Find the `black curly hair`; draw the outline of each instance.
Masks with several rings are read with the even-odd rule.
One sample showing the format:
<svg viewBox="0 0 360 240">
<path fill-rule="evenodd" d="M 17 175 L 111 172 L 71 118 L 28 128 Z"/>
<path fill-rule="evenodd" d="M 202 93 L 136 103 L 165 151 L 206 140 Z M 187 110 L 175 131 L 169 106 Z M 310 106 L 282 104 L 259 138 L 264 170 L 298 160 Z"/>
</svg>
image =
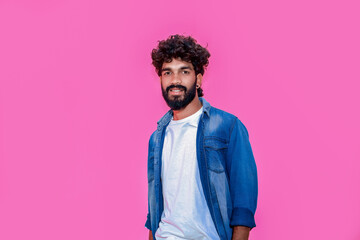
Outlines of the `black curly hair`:
<svg viewBox="0 0 360 240">
<path fill-rule="evenodd" d="M 196 40 L 190 36 L 177 35 L 172 35 L 166 40 L 159 41 L 157 48 L 153 49 L 151 55 L 152 59 L 152 63 L 154 66 L 158 75 L 161 76 L 161 72 L 162 66 L 164 62 L 171 62 L 173 58 L 179 58 L 183 61 L 189 62 L 194 66 L 195 74 L 200 74 L 204 75 L 204 69 L 208 66 L 210 54 L 207 49 L 198 44 Z M 196 90 L 198 91 L 198 96 L 200 97 L 204 96 L 203 91 L 200 87 Z"/>
</svg>

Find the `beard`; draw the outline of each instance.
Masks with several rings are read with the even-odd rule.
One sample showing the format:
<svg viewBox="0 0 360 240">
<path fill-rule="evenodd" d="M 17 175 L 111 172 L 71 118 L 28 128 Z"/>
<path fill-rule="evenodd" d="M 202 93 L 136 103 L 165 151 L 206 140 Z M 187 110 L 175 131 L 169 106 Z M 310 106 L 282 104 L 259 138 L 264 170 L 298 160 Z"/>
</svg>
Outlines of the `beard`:
<svg viewBox="0 0 360 240">
<path fill-rule="evenodd" d="M 197 89 L 196 90 L 197 79 L 195 79 L 195 81 L 191 88 L 187 89 L 185 86 L 179 85 L 171 85 L 169 86 L 165 89 L 162 88 L 162 94 L 164 99 L 169 107 L 173 110 L 179 110 L 185 107 L 195 98 Z M 169 91 L 173 88 L 177 88 L 184 91 L 184 95 L 178 96 L 169 96 Z"/>
</svg>

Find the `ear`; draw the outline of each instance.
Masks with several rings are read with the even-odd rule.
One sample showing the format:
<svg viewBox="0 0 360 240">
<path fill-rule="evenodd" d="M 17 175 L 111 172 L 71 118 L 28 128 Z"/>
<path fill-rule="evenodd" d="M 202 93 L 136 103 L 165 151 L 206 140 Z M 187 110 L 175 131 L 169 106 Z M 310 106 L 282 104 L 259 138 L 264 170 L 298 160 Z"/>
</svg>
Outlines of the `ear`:
<svg viewBox="0 0 360 240">
<path fill-rule="evenodd" d="M 201 87 L 203 78 L 203 76 L 200 72 L 197 76 L 197 86 L 198 84 L 200 88 Z"/>
</svg>

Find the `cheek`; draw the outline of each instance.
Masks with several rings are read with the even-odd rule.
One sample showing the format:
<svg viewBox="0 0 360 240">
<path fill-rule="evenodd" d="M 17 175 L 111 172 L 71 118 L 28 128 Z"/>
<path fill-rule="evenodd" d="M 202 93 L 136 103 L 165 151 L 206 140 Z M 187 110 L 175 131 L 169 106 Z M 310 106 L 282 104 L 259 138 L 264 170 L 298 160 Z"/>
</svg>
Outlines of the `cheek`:
<svg viewBox="0 0 360 240">
<path fill-rule="evenodd" d="M 196 79 L 195 81 L 195 76 L 191 77 L 190 77 L 185 80 L 187 81 L 183 81 L 183 85 L 184 85 L 188 88 L 192 87 L 195 83 Z"/>
<path fill-rule="evenodd" d="M 162 88 L 164 88 L 164 89 L 172 84 L 172 83 L 171 79 L 167 78 L 162 78 L 160 81 Z"/>
<path fill-rule="evenodd" d="M 164 82 L 161 82 L 160 84 L 162 89 L 165 90 L 166 90 L 167 86 Z"/>
</svg>

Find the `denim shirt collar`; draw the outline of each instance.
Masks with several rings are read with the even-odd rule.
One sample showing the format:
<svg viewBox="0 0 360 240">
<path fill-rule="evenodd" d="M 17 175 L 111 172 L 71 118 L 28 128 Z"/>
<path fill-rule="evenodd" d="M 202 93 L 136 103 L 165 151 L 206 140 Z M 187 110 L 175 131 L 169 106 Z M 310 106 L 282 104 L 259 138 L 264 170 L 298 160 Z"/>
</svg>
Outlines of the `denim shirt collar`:
<svg viewBox="0 0 360 240">
<path fill-rule="evenodd" d="M 160 130 L 169 123 L 172 118 L 173 114 L 173 112 L 171 109 L 157 122 L 158 126 L 157 129 Z M 209 118 L 210 116 L 210 110 L 211 106 L 203 97 L 199 97 L 199 99 L 203 106 L 203 113 L 206 113 Z"/>
</svg>

